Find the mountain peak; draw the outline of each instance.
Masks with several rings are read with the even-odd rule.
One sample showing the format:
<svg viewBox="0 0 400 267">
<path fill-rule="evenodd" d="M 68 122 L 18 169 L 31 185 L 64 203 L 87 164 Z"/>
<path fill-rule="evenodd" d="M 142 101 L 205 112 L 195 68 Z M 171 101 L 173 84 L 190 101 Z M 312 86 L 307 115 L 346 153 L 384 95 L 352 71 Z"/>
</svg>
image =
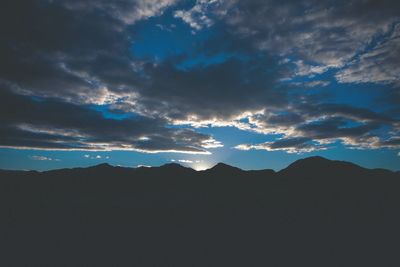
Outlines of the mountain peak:
<svg viewBox="0 0 400 267">
<path fill-rule="evenodd" d="M 170 168 L 184 168 L 183 166 L 177 163 L 167 163 L 161 166 L 159 167 Z"/>
<path fill-rule="evenodd" d="M 330 160 L 320 156 L 315 156 L 311 157 L 305 158 L 295 161 L 286 168 L 280 171 L 279 173 L 288 174 L 312 174 L 319 175 L 322 173 L 330 172 L 347 171 L 361 171 L 365 169 L 355 164 L 349 162 L 333 160 Z"/>
<path fill-rule="evenodd" d="M 242 171 L 241 169 L 224 163 L 220 162 L 218 163 L 208 170 L 212 170 L 214 171 L 216 170 L 221 171 L 219 170 L 224 171 L 233 171 L 231 170 L 238 171 Z"/>
<path fill-rule="evenodd" d="M 172 170 L 188 170 L 188 169 L 192 170 L 191 168 L 183 166 L 177 163 L 169 163 L 165 164 L 157 168 Z"/>
<path fill-rule="evenodd" d="M 307 167 L 315 167 L 324 165 L 325 166 L 329 164 L 335 162 L 333 161 L 328 159 L 320 156 L 313 156 L 311 157 L 303 158 L 296 161 L 292 163 L 285 169 L 283 170 L 290 169 L 296 169 L 300 167 L 302 168 Z"/>
<path fill-rule="evenodd" d="M 330 160 L 324 157 L 320 156 L 310 156 L 312 157 L 303 158 L 296 161 L 291 164 L 293 164 L 301 162 L 303 163 L 306 162 L 318 163 L 319 162 L 332 162 L 332 160 Z"/>
<path fill-rule="evenodd" d="M 115 167 L 113 166 L 108 163 L 103 163 L 96 165 L 89 168 L 97 168 L 95 169 L 102 168 L 111 168 Z"/>
<path fill-rule="evenodd" d="M 90 169 L 96 169 L 94 170 L 103 169 L 111 169 L 115 167 L 107 163 L 101 163 L 90 167 L 87 168 Z"/>
</svg>

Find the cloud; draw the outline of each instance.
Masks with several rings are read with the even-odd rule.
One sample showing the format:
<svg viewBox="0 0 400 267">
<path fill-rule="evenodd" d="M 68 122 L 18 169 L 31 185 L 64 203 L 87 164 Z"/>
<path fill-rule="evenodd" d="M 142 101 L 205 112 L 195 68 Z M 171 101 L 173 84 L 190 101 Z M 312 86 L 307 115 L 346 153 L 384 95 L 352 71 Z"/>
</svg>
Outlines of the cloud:
<svg viewBox="0 0 400 267">
<path fill-rule="evenodd" d="M 104 1 L 94 1 L 82 3 L 77 1 L 28 1 L 22 5 L 15 3 L 10 3 L 0 10 L 0 28 L 2 32 L 0 55 L 2 59 L 0 63 L 0 76 L 2 81 L 15 92 L 31 95 L 60 98 L 75 103 L 98 103 L 97 96 L 104 93 L 104 83 L 85 66 L 91 65 L 101 69 L 100 64 L 110 64 L 111 69 L 117 66 L 128 67 L 131 63 L 121 55 L 129 46 L 122 30 L 126 26 L 123 22 L 103 13 L 101 5 Z M 104 78 L 116 80 L 117 74 L 104 73 Z M 67 5 L 79 5 L 73 9 L 66 8 Z M 85 4 L 91 6 L 85 8 Z"/>
<path fill-rule="evenodd" d="M 394 137 L 382 135 L 382 131 L 386 132 L 385 128 L 389 127 L 392 131 L 396 131 L 400 125 L 399 121 L 393 119 L 383 114 L 375 113 L 367 109 L 357 108 L 344 105 L 334 104 L 309 104 L 305 105 L 293 106 L 292 110 L 279 114 L 273 114 L 263 113 L 249 119 L 249 121 L 253 125 L 247 129 L 258 132 L 278 136 L 283 136 L 274 141 L 258 144 L 239 144 L 235 148 L 241 150 L 265 150 L 269 151 L 280 150 L 290 153 L 302 153 L 328 149 L 333 147 L 335 143 L 339 142 L 349 148 L 368 149 L 391 148 L 396 148 L 400 147 L 400 142 Z"/>
<path fill-rule="evenodd" d="M 199 160 L 195 160 L 181 159 L 176 160 L 174 159 L 169 160 L 172 162 L 178 162 L 184 164 L 191 164 L 200 163 L 203 161 Z"/>
<path fill-rule="evenodd" d="M 315 65 L 305 64 L 303 60 L 299 60 L 293 63 L 297 66 L 296 67 L 295 75 L 300 76 L 308 76 L 312 77 L 316 74 L 321 74 L 327 71 L 330 68 L 327 66 Z"/>
<path fill-rule="evenodd" d="M 49 157 L 43 156 L 33 155 L 35 156 L 31 156 L 29 157 L 33 160 L 42 161 L 61 161 L 58 159 L 54 159 Z"/>
<path fill-rule="evenodd" d="M 274 84 L 279 76 L 279 70 L 274 60 L 265 56 L 259 56 L 247 61 L 229 57 L 225 62 L 204 67 L 199 66 L 188 70 L 177 69 L 171 62 L 162 63 L 156 66 L 147 64 L 145 71 L 151 78 L 149 85 L 138 89 L 140 100 L 135 106 L 126 105 L 125 109 L 132 109 L 141 114 L 148 116 L 154 116 L 158 114 L 162 114 L 171 120 L 173 124 L 178 121 L 187 120 L 209 120 L 215 118 L 225 118 L 234 117 L 245 111 L 262 109 L 265 105 L 276 106 L 284 105 L 286 101 L 286 89 Z"/>
<path fill-rule="evenodd" d="M 351 62 L 342 70 L 336 74 L 337 80 L 343 83 L 367 83 L 365 82 L 388 84 L 393 84 L 400 87 L 400 64 L 397 62 L 400 62 L 400 24 L 397 24 L 394 29 L 391 35 L 372 49 Z"/>
<path fill-rule="evenodd" d="M 285 91 L 276 89 L 275 82 L 280 76 L 277 64 L 273 58 L 260 55 L 248 61 L 229 57 L 221 63 L 184 70 L 177 68 L 174 59 L 156 64 L 135 59 L 129 54 L 131 39 L 135 36 L 126 25 L 127 21 L 124 14 L 129 14 L 131 10 L 149 9 L 164 10 L 166 6 L 172 5 L 174 1 L 153 1 L 113 2 L 96 0 L 92 2 L 69 1 L 44 2 L 38 3 L 33 1 L 22 8 L 17 5 L 11 5 L 0 12 L 4 33 L 1 38 L 5 40 L 1 48 L 0 77 L 1 86 L 16 93 L 47 98 L 54 98 L 77 105 L 109 105 L 111 109 L 121 112 L 133 112 L 148 117 L 167 117 L 173 125 L 175 120 L 186 120 L 192 115 L 196 115 L 200 120 L 234 116 L 244 111 L 258 109 L 265 105 L 278 105 L 285 101 Z M 215 1 L 198 1 L 198 5 L 217 6 L 221 8 L 222 4 Z M 31 34 L 33 29 L 38 29 L 33 38 L 25 38 Z M 158 14 L 159 12 L 140 12 L 144 14 Z M 7 25 L 19 25 L 12 29 Z M 17 22 L 14 17 L 22 17 Z"/>
<path fill-rule="evenodd" d="M 22 94 L 56 98 L 77 104 L 108 104 L 124 101 L 134 102 L 136 98 L 134 90 L 140 85 L 139 78 L 140 74 L 136 73 L 138 62 L 133 62 L 130 58 L 131 34 L 129 28 L 138 21 L 162 14 L 165 9 L 175 4 L 175 0 L 162 0 L 106 1 L 101 0 L 89 1 L 38 1 L 28 0 L 22 5 L 15 3 L 6 4 L 0 11 L 0 29 L 2 33 L 0 52 L 0 81 L 15 92 Z"/>
<path fill-rule="evenodd" d="M 178 160 L 178 162 L 183 163 L 193 163 L 193 161 L 189 160 Z"/>
<path fill-rule="evenodd" d="M 211 9 L 218 7 L 219 1 L 217 0 L 197 0 L 195 4 L 191 9 L 187 10 L 176 10 L 173 17 L 182 19 L 186 23 L 195 30 L 200 30 L 204 27 L 209 27 L 213 25 L 213 20 L 209 17 L 208 13 L 209 13 Z"/>
<path fill-rule="evenodd" d="M 288 153 L 303 153 L 316 151 L 320 150 L 324 150 L 327 148 L 322 146 L 314 144 L 310 138 L 304 137 L 299 137 L 295 138 L 287 138 L 279 139 L 273 142 L 267 142 L 259 144 L 253 145 L 245 144 L 237 145 L 235 148 L 239 150 L 256 150 L 277 151 L 284 151 Z"/>
<path fill-rule="evenodd" d="M 81 1 L 61 1 L 62 5 L 68 9 L 75 11 L 88 11 L 103 12 L 107 14 L 111 17 L 121 21 L 126 24 L 133 24 L 137 21 L 160 15 L 168 7 L 173 5 L 178 1 L 174 0 L 144 0 L 122 1 L 107 1 L 103 0 Z"/>
<path fill-rule="evenodd" d="M 306 82 L 298 82 L 290 83 L 296 86 L 303 87 L 311 88 L 318 87 L 325 87 L 329 85 L 330 83 L 329 81 L 315 80 L 314 81 Z"/>
<path fill-rule="evenodd" d="M 381 146 L 389 148 L 396 148 L 400 147 L 400 138 L 398 137 L 393 137 L 383 141 L 381 140 L 377 143 L 379 144 L 372 144 L 374 145 Z"/>
<path fill-rule="evenodd" d="M 231 28 L 231 31 L 246 39 L 259 49 L 301 60 L 293 62 L 298 65 L 295 75 L 306 75 L 322 73 L 333 68 L 341 68 L 350 62 L 359 54 L 366 53 L 364 57 L 370 58 L 368 48 L 377 37 L 387 34 L 393 24 L 399 20 L 399 13 L 400 5 L 398 1 L 389 0 L 383 1 L 320 1 L 307 0 L 295 1 L 275 1 L 255 0 L 237 1 L 230 9 L 226 10 L 226 15 L 220 18 Z M 382 44 L 383 47 L 378 49 L 394 48 L 393 41 L 385 40 L 386 44 Z M 366 70 L 363 74 L 358 74 L 365 77 L 370 73 Z M 382 76 L 373 80 L 379 82 Z"/>
<path fill-rule="evenodd" d="M 18 25 L 15 29 L 5 28 L 4 41 L 1 51 L 2 60 L 0 64 L 0 85 L 6 89 L 18 94 L 51 98 L 77 105 L 108 105 L 114 112 L 135 113 L 151 119 L 166 118 L 172 125 L 195 117 L 197 122 L 214 119 L 227 121 L 246 111 L 260 110 L 265 106 L 285 105 L 286 92 L 284 88 L 277 88 L 276 83 L 280 76 L 278 65 L 275 58 L 259 55 L 249 60 L 228 57 L 225 61 L 207 66 L 196 66 L 190 69 L 177 69 L 174 59 L 156 64 L 140 61 L 129 55 L 131 33 L 126 24 L 133 23 L 124 17 L 133 9 L 160 10 L 156 12 L 140 12 L 147 15 L 141 18 L 161 13 L 167 6 L 173 5 L 173 1 L 140 1 L 112 3 L 105 1 L 81 2 L 77 1 L 67 2 L 62 1 L 52 2 L 43 1 L 42 3 L 31 2 L 21 9 L 18 5 L 11 5 L 2 11 L 2 28 L 6 25 Z M 222 16 L 224 3 L 213 1 L 199 1 L 197 5 L 215 6 L 214 13 Z M 24 38 L 31 33 L 33 28 L 38 30 L 33 38 Z M 208 146 L 221 146 L 218 144 L 208 140 Z M 229 42 L 238 46 L 236 39 Z M 15 21 L 15 16 L 23 18 L 19 21 Z M 36 19 L 31 18 L 34 13 Z M 204 51 L 208 54 L 213 51 Z"/>
<path fill-rule="evenodd" d="M 92 156 L 88 154 L 86 154 L 85 153 L 84 158 L 89 159 L 100 159 L 105 158 L 103 159 L 107 159 L 111 158 L 109 156 L 105 156 L 97 155 Z"/>
<path fill-rule="evenodd" d="M 193 130 L 182 128 L 174 129 L 165 127 L 167 123 L 160 119 L 153 119 L 141 117 L 129 118 L 120 120 L 104 118 L 101 113 L 85 107 L 57 101 L 44 100 L 36 101 L 26 96 L 22 96 L 1 91 L 0 98 L 3 102 L 0 108 L 0 119 L 2 123 L 0 127 L 0 147 L 27 148 L 49 150 L 89 150 L 98 151 L 121 150 L 129 150 L 149 153 L 172 152 L 195 154 L 211 154 L 206 149 L 211 144 L 221 144 L 208 135 L 198 133 Z M 148 137 L 143 140 L 143 136 Z"/>
</svg>

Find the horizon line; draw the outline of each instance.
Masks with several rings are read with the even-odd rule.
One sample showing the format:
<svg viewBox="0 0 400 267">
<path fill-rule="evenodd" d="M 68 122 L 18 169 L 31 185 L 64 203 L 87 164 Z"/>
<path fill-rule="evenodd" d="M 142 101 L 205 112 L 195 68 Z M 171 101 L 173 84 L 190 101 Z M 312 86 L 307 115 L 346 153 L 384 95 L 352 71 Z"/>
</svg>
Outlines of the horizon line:
<svg viewBox="0 0 400 267">
<path fill-rule="evenodd" d="M 259 171 L 264 171 L 268 170 L 277 173 L 287 168 L 296 162 L 297 162 L 309 159 L 321 159 L 332 162 L 336 162 L 349 163 L 368 170 L 384 170 L 389 171 L 395 173 L 400 171 L 400 170 L 392 170 L 384 168 L 370 168 L 362 166 L 359 164 L 350 161 L 340 160 L 334 160 L 321 156 L 309 156 L 311 157 L 306 157 L 293 161 L 285 167 L 277 171 L 273 169 L 266 168 L 262 169 L 250 169 L 246 170 L 236 166 L 222 162 L 218 162 L 209 168 L 200 170 L 197 170 L 191 167 L 180 164 L 176 162 L 169 162 L 158 166 L 154 166 L 142 165 L 140 164 L 135 167 L 126 166 L 118 165 L 114 165 L 107 162 L 104 162 L 97 164 L 84 167 L 74 167 L 58 168 L 46 170 L 41 170 L 27 169 L 23 170 L 13 169 L 0 169 L 0 171 L 33 172 L 45 173 L 46 172 L 62 170 L 85 169 L 97 167 L 102 165 L 106 165 L 115 168 L 135 169 L 146 168 L 150 169 L 153 168 L 161 168 L 165 166 L 171 165 L 175 165 L 179 166 L 183 168 L 190 169 L 196 172 L 202 172 L 210 170 L 221 164 L 229 167 L 238 169 L 244 172 Z"/>
</svg>

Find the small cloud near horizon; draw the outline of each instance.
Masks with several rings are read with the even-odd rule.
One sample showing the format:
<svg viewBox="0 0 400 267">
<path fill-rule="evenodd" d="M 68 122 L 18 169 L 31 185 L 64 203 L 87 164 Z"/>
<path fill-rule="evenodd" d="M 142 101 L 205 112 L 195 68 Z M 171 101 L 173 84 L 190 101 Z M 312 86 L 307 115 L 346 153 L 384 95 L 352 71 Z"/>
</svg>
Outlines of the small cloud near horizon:
<svg viewBox="0 0 400 267">
<path fill-rule="evenodd" d="M 83 157 L 87 159 L 110 159 L 110 157 L 108 156 L 104 156 L 98 155 L 92 156 L 88 154 L 85 154 Z"/>
<path fill-rule="evenodd" d="M 34 155 L 29 157 L 33 160 L 42 161 L 61 161 L 60 159 L 52 158 L 44 156 Z"/>
</svg>

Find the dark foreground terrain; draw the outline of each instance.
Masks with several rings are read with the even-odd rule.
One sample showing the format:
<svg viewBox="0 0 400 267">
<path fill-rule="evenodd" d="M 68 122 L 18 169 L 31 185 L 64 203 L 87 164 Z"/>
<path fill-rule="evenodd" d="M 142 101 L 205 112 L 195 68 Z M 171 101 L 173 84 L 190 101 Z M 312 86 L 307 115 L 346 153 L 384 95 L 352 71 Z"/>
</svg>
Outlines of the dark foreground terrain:
<svg viewBox="0 0 400 267">
<path fill-rule="evenodd" d="M 0 266 L 320 266 L 400 266 L 400 175 L 386 170 L 369 170 L 347 162 L 331 161 L 317 156 L 296 162 L 280 172 L 270 170 L 256 171 L 244 171 L 221 163 L 210 170 L 199 172 L 174 164 L 170 164 L 155 168 L 139 168 L 135 169 L 116 167 L 104 164 L 88 168 L 66 169 L 40 173 L 34 172 L 0 171 Z"/>
</svg>

